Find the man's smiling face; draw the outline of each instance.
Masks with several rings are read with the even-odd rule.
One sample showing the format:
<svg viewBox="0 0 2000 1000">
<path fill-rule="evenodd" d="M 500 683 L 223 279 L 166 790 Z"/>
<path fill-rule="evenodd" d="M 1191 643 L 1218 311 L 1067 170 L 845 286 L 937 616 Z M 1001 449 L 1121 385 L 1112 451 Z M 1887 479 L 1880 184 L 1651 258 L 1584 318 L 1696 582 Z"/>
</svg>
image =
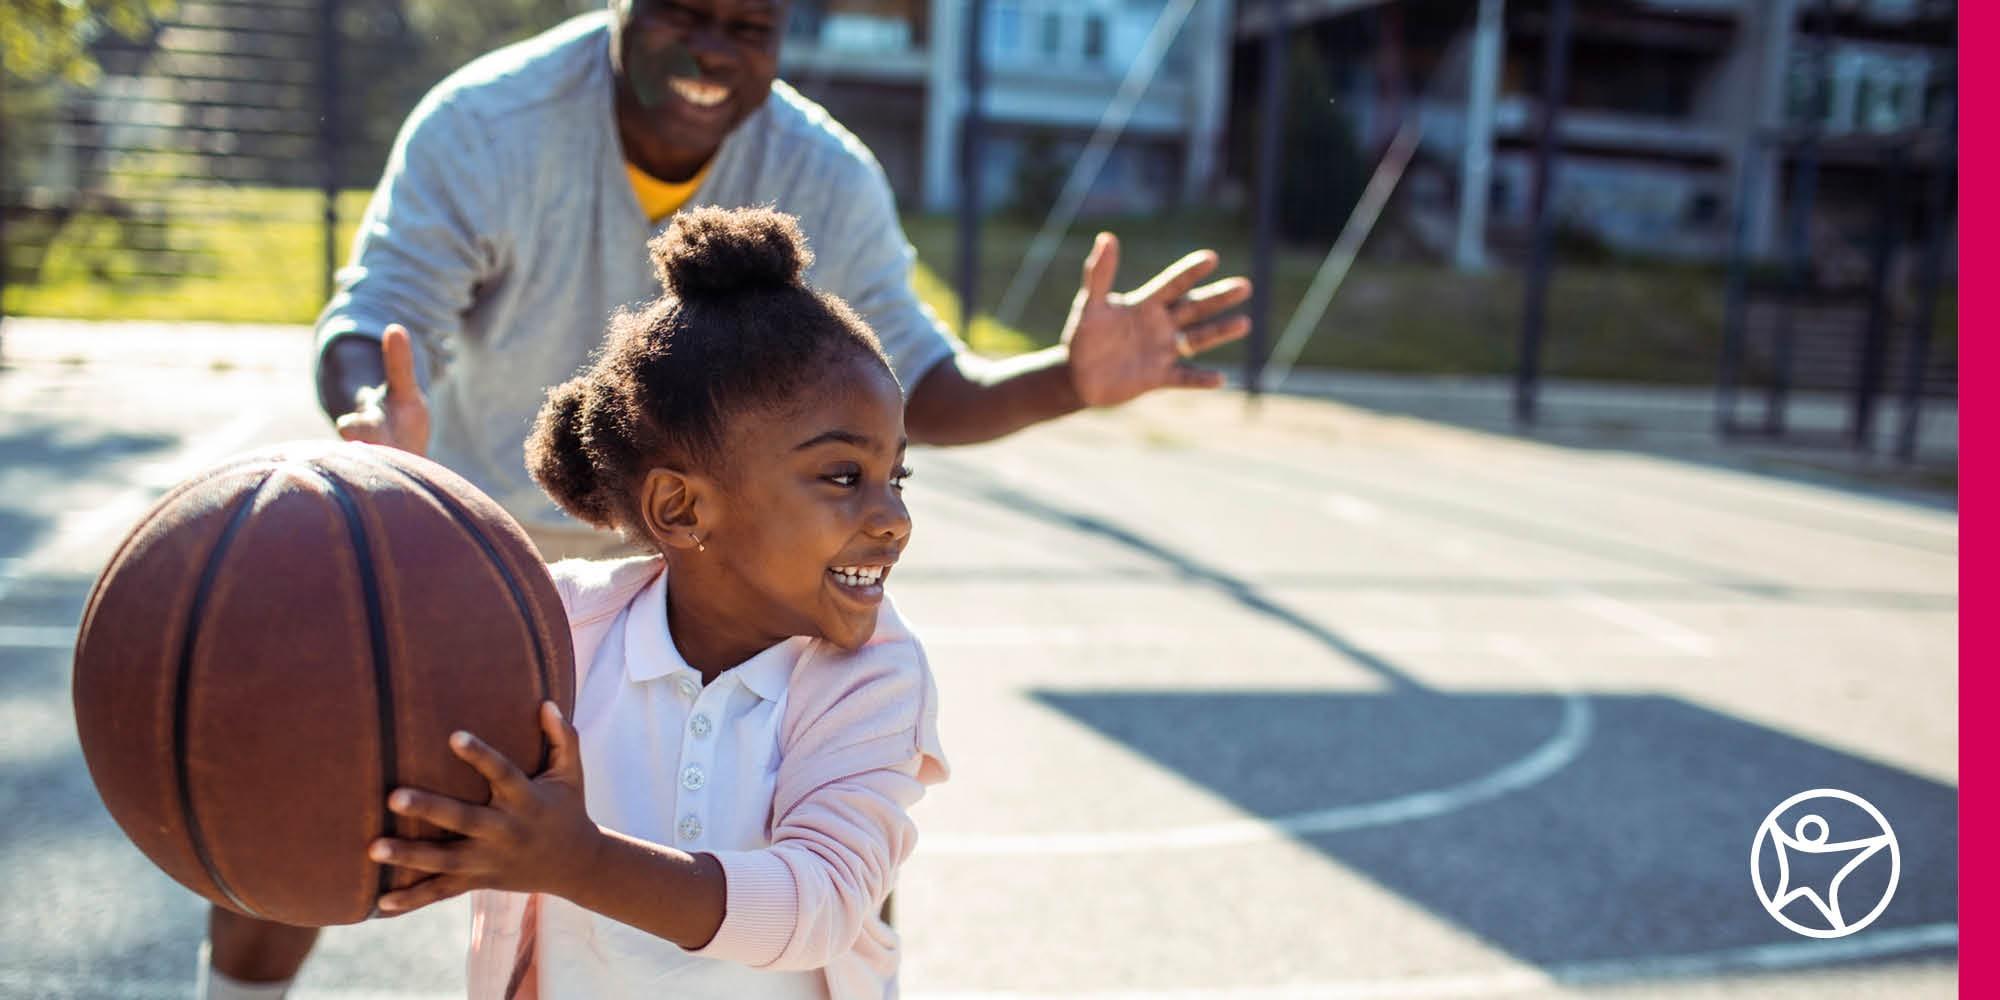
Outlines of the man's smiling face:
<svg viewBox="0 0 2000 1000">
<path fill-rule="evenodd" d="M 614 24 L 612 58 L 621 123 L 629 131 L 636 125 L 646 167 L 699 167 L 718 149 L 726 136 L 764 104 L 775 79 L 788 4 L 782 0 L 613 0 Z"/>
</svg>

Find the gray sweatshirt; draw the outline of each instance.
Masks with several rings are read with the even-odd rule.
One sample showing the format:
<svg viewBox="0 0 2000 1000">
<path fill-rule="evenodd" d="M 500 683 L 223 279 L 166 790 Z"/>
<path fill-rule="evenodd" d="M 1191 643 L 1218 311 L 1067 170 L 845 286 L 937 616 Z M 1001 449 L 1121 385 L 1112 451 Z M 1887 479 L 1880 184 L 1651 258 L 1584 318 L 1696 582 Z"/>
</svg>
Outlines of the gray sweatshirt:
<svg viewBox="0 0 2000 1000">
<path fill-rule="evenodd" d="M 631 187 L 613 116 L 608 11 L 577 17 L 535 38 L 484 56 L 438 84 L 406 120 L 317 329 L 321 347 L 343 333 L 378 336 L 392 321 L 406 325 L 417 342 L 417 369 L 433 407 L 429 455 L 466 477 L 527 525 L 548 529 L 579 529 L 535 486 L 524 465 L 523 444 L 547 387 L 565 380 L 588 362 L 616 309 L 640 305 L 661 293 L 645 244 L 659 230 L 644 216 Z M 960 345 L 909 286 L 916 255 L 900 227 L 886 179 L 868 149 L 822 110 L 780 81 L 763 107 L 727 138 L 687 207 L 770 205 L 797 216 L 816 258 L 807 281 L 848 301 L 879 335 L 907 394 L 932 365 L 952 355 Z"/>
</svg>

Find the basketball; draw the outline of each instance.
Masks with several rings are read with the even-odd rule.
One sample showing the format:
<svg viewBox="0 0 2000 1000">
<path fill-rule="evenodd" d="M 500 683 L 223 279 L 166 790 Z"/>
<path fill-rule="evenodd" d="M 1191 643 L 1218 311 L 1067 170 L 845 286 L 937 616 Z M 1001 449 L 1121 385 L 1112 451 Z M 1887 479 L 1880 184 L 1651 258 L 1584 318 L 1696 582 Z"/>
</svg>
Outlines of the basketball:
<svg viewBox="0 0 2000 1000">
<path fill-rule="evenodd" d="M 553 583 L 521 527 L 470 483 L 429 460 L 373 445 L 312 442 L 274 447 L 225 462 L 171 489 L 134 527 L 100 576 L 86 606 L 75 651 L 73 696 L 80 742 L 90 774 L 109 812 L 137 847 L 172 878 L 211 901 L 250 916 L 306 927 L 350 923 L 369 917 L 379 896 L 421 876 L 370 862 L 365 850 L 374 837 L 434 838 L 443 832 L 388 811 L 386 793 L 398 786 L 420 787 L 474 802 L 487 801 L 487 782 L 447 748 L 452 731 L 472 730 L 530 775 L 542 770 L 545 749 L 536 714 L 543 699 L 572 710 L 574 669 L 567 624 Z"/>
</svg>

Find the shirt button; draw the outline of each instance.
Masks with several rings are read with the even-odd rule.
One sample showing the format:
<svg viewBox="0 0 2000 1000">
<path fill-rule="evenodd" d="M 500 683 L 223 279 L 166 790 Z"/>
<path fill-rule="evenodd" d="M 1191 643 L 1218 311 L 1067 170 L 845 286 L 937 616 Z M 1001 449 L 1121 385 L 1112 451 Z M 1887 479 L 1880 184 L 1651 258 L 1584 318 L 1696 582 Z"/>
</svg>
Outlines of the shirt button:
<svg viewBox="0 0 2000 1000">
<path fill-rule="evenodd" d="M 705 773 L 699 765 L 691 764 L 685 767 L 682 773 L 681 780 L 684 787 L 690 791 L 699 790 L 705 786 Z"/>
<path fill-rule="evenodd" d="M 690 699 L 695 698 L 698 692 L 698 686 L 691 678 L 683 677 L 678 682 L 679 693 L 684 697 Z"/>
<path fill-rule="evenodd" d="M 690 730 L 695 737 L 706 737 L 712 730 L 712 724 L 709 718 L 704 714 L 696 714 L 690 722 Z"/>
<path fill-rule="evenodd" d="M 690 841 L 698 839 L 701 835 L 703 830 L 701 820 L 697 815 L 689 814 L 681 820 L 678 828 L 681 839 Z"/>
</svg>

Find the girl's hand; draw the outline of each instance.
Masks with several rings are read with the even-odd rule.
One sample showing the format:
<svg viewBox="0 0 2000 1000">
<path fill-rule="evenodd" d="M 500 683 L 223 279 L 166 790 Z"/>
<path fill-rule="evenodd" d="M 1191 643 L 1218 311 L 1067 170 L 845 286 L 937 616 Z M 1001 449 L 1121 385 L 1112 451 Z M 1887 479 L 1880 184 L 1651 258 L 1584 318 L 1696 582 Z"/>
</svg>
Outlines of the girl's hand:
<svg viewBox="0 0 2000 1000">
<path fill-rule="evenodd" d="M 490 802 L 483 806 L 416 789 L 398 788 L 389 796 L 389 808 L 398 814 L 418 819 L 464 836 L 463 840 L 444 842 L 379 838 L 370 845 L 369 856 L 375 861 L 430 874 L 423 882 L 383 895 L 376 906 L 383 914 L 400 914 L 479 888 L 566 895 L 592 869 L 601 834 L 585 811 L 584 786 L 577 735 L 553 702 L 543 702 L 539 717 L 551 747 L 549 769 L 531 780 L 502 755 L 468 732 L 455 733 L 450 742 L 452 751 L 486 777 L 491 789 Z"/>
</svg>

